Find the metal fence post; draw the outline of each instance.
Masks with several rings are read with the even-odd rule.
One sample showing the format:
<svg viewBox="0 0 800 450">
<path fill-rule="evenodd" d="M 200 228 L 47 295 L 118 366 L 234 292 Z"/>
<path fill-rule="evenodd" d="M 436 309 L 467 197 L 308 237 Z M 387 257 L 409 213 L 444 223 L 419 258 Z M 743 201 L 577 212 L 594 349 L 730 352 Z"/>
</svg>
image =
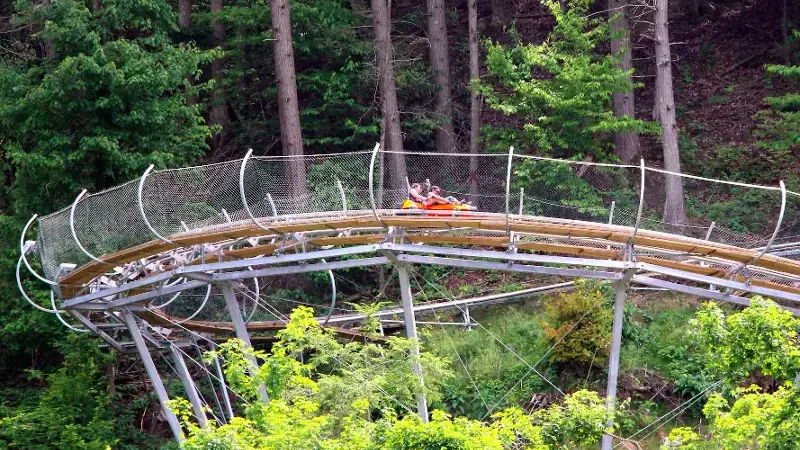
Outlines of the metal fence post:
<svg viewBox="0 0 800 450">
<path fill-rule="evenodd" d="M 408 267 L 404 264 L 400 263 L 395 265 L 398 275 L 404 314 L 405 327 L 407 338 L 413 341 L 411 352 L 411 356 L 413 360 L 412 370 L 419 378 L 420 390 L 417 394 L 417 409 L 423 423 L 427 423 L 429 419 L 426 399 L 423 391 L 424 385 L 424 379 L 420 362 L 419 347 L 417 337 L 416 323 L 408 272 Z"/>
<path fill-rule="evenodd" d="M 207 420 L 205 412 L 194 382 L 192 379 L 180 350 L 174 344 L 170 344 L 170 352 L 178 375 L 182 382 L 200 427 L 205 428 L 207 424 Z"/>
<path fill-rule="evenodd" d="M 507 166 L 506 189 L 505 195 L 506 197 L 506 232 L 510 232 L 510 185 L 512 169 L 512 165 L 514 153 L 514 147 L 510 145 L 509 149 Z"/>
<path fill-rule="evenodd" d="M 137 350 L 142 360 L 146 370 L 160 403 L 165 416 L 175 438 L 180 443 L 185 439 L 179 422 L 176 416 L 169 406 L 168 401 L 168 396 L 162 380 L 155 365 L 133 314 L 129 311 L 123 309 L 121 316 L 132 337 Z"/>
<path fill-rule="evenodd" d="M 612 428 L 614 424 L 614 418 L 616 406 L 616 401 L 618 374 L 621 348 L 622 331 L 624 316 L 624 310 L 626 299 L 626 292 L 631 279 L 635 273 L 636 269 L 627 269 L 624 273 L 623 278 L 618 281 L 615 286 L 615 299 L 612 332 L 611 350 L 609 362 L 609 368 L 607 386 L 607 392 L 606 419 L 608 428 Z M 609 434 L 605 434 L 602 439 L 602 450 L 612 450 L 613 436 Z"/>
<path fill-rule="evenodd" d="M 765 247 L 761 250 L 759 254 L 747 262 L 743 263 L 729 273 L 730 277 L 732 278 L 743 270 L 749 265 L 753 264 L 759 260 L 762 256 L 768 252 L 780 232 L 785 215 L 787 200 L 787 192 L 784 181 L 782 179 L 779 183 L 781 194 L 781 206 L 777 222 L 771 238 Z"/>
<path fill-rule="evenodd" d="M 370 203 L 374 217 L 384 228 L 386 227 L 380 219 L 377 213 L 375 198 L 374 187 L 374 174 L 376 158 L 380 149 L 380 144 L 376 143 L 373 150 L 371 157 L 368 177 L 369 187 L 369 193 Z"/>
<path fill-rule="evenodd" d="M 247 348 L 253 348 L 246 325 L 232 286 L 230 283 L 221 283 L 219 286 L 225 299 L 227 308 L 231 317 L 235 332 L 237 338 L 243 341 Z M 259 389 L 262 399 L 265 403 L 269 403 L 269 397 L 264 386 L 262 384 Z M 250 362 L 257 366 L 257 361 L 255 357 L 250 357 Z"/>
<path fill-rule="evenodd" d="M 161 235 L 151 224 L 144 211 L 143 198 L 142 200 L 143 194 L 144 184 L 148 176 L 155 167 L 151 164 L 143 174 L 138 185 L 137 194 L 137 199 L 140 215 L 147 228 L 150 230 L 153 235 L 163 242 L 177 246 L 179 246 L 178 244 Z"/>
<path fill-rule="evenodd" d="M 630 243 L 633 244 L 639 228 L 641 222 L 643 211 L 644 200 L 645 184 L 645 175 L 646 171 L 644 159 L 642 158 L 640 161 L 640 171 L 641 175 L 640 182 L 640 198 L 636 221 L 634 230 L 632 235 L 630 239 Z"/>
</svg>

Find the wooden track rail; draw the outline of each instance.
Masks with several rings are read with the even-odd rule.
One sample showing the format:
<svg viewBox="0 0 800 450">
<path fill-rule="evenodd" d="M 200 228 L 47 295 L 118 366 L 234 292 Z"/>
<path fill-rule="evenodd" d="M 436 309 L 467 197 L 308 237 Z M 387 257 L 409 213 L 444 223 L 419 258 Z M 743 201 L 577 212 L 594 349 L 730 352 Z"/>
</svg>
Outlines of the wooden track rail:
<svg viewBox="0 0 800 450">
<path fill-rule="evenodd" d="M 407 215 L 399 215 L 395 212 L 379 214 L 380 222 L 369 211 L 349 217 L 294 219 L 290 222 L 278 220 L 265 220 L 263 224 L 278 233 L 302 233 L 332 231 L 341 235 L 312 237 L 306 243 L 312 246 L 342 246 L 377 243 L 392 239 L 414 243 L 437 244 L 477 247 L 508 248 L 510 240 L 505 235 L 506 229 L 505 214 L 475 214 L 465 217 L 430 217 Z M 569 239 L 569 244 L 523 240 L 515 243 L 516 250 L 599 259 L 617 259 L 620 253 L 619 248 L 632 240 L 633 228 L 595 223 L 526 216 L 512 216 L 508 225 L 511 232 L 547 238 Z M 678 253 L 686 259 L 693 257 L 703 257 L 740 264 L 753 262 L 759 251 L 659 232 L 639 229 L 633 240 L 633 246 Z M 83 285 L 117 266 L 175 249 L 176 245 L 158 240 L 154 240 L 99 258 L 106 263 L 91 261 L 62 277 L 59 282 L 64 298 L 71 298 L 79 293 Z M 173 235 L 168 238 L 182 247 L 267 236 L 267 232 L 251 222 L 242 221 Z M 708 276 L 724 278 L 728 276 L 726 270 L 662 258 L 641 256 L 637 259 L 653 264 Z M 790 278 L 800 278 L 800 262 L 767 254 L 753 263 L 754 267 L 776 272 Z M 222 259 L 242 259 L 273 254 L 280 246 L 280 237 L 269 243 L 221 251 Z M 738 276 L 733 279 L 789 292 L 800 293 L 799 288 L 767 280 Z M 344 235 L 347 230 L 380 229 L 384 227 L 393 227 L 404 230 L 402 234 L 387 236 L 386 231 L 358 234 Z M 207 254 L 203 262 L 216 262 L 219 258 L 216 254 Z M 296 248 L 282 248 L 283 252 L 300 250 Z M 598 242 L 609 244 L 607 248 L 598 246 Z M 459 230 L 450 234 L 442 233 L 449 230 Z"/>
</svg>

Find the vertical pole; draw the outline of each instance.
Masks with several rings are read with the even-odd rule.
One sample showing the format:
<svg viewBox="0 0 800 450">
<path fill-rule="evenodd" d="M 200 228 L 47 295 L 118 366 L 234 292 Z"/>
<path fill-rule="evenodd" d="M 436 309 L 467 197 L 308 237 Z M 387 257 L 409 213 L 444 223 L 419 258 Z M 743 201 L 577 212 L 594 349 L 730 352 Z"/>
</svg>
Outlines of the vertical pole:
<svg viewBox="0 0 800 450">
<path fill-rule="evenodd" d="M 412 371 L 419 377 L 420 387 L 420 391 L 417 395 L 417 410 L 424 424 L 429 421 L 427 405 L 425 395 L 421 390 L 424 385 L 424 380 L 421 368 L 419 362 L 419 349 L 414 311 L 407 266 L 399 262 L 396 267 L 400 284 L 400 288 L 404 313 L 405 326 L 407 338 L 413 342 L 411 351 L 411 355 L 413 360 Z"/>
<path fill-rule="evenodd" d="M 243 316 L 235 295 L 232 285 L 229 283 L 223 283 L 219 285 L 225 299 L 228 310 L 232 320 L 236 336 L 245 343 L 246 347 L 251 348 L 252 344 L 246 326 Z M 265 403 L 269 403 L 269 397 L 263 385 L 258 388 L 262 398 Z M 257 366 L 256 358 L 251 356 L 250 361 Z"/>
<path fill-rule="evenodd" d="M 182 382 L 200 427 L 205 428 L 207 424 L 206 416 L 203 410 L 203 406 L 193 381 L 180 351 L 175 345 L 170 345 L 170 350 L 178 375 Z"/>
<path fill-rule="evenodd" d="M 717 223 L 712 221 L 711 225 L 709 227 L 705 236 L 705 240 L 708 241 L 710 238 L 712 232 L 716 224 Z"/>
<path fill-rule="evenodd" d="M 343 188 L 343 185 L 341 181 L 337 178 L 336 179 L 336 183 L 340 194 L 340 198 L 342 206 L 342 211 L 346 211 L 348 210 L 345 192 Z"/>
<path fill-rule="evenodd" d="M 520 188 L 519 208 L 519 215 L 522 215 L 523 213 L 524 199 L 524 188 Z"/>
<path fill-rule="evenodd" d="M 623 278 L 617 281 L 615 288 L 615 298 L 612 330 L 611 351 L 610 355 L 607 388 L 607 402 L 606 411 L 607 427 L 612 428 L 614 424 L 614 414 L 616 406 L 616 401 L 618 374 L 620 358 L 622 331 L 626 298 L 626 293 L 631 277 L 635 274 L 635 269 L 627 269 L 624 273 Z M 602 450 L 612 450 L 613 436 L 610 434 L 605 434 L 602 439 Z"/>
<path fill-rule="evenodd" d="M 510 185 L 512 169 L 513 158 L 514 152 L 514 147 L 510 145 L 508 156 L 507 170 L 505 199 L 506 215 L 506 231 L 510 233 Z"/>
<path fill-rule="evenodd" d="M 218 377 L 220 382 L 222 391 L 223 399 L 229 419 L 233 418 L 234 414 L 232 408 L 227 386 L 224 380 L 224 375 L 218 357 L 215 357 L 214 360 Z"/>
<path fill-rule="evenodd" d="M 133 314 L 126 310 L 123 310 L 121 315 L 124 322 L 129 331 L 147 372 L 160 403 L 165 416 L 175 438 L 179 443 L 183 441 L 184 437 L 180 424 L 176 416 L 167 403 L 169 399 L 166 390 L 141 333 Z"/>
<path fill-rule="evenodd" d="M 610 226 L 613 222 L 613 220 L 615 209 L 615 201 L 612 201 L 610 208 L 609 215 L 608 223 Z"/>
<path fill-rule="evenodd" d="M 465 305 L 464 312 L 464 319 L 468 330 L 472 330 L 471 319 L 471 317 L 468 305 Z"/>
</svg>

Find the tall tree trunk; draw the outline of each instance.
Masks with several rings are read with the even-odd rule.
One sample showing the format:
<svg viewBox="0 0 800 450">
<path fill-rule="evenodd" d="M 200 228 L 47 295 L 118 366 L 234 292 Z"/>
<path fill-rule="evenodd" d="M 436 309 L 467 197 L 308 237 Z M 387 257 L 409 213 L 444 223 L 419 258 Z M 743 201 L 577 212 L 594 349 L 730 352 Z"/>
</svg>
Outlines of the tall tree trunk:
<svg viewBox="0 0 800 450">
<path fill-rule="evenodd" d="M 291 31 L 291 21 L 290 8 L 288 0 L 270 0 L 270 7 L 273 31 L 274 44 L 273 49 L 278 91 L 278 105 L 283 155 L 296 157 L 286 161 L 285 169 L 291 197 L 298 199 L 305 198 L 306 190 L 306 176 L 305 161 L 300 157 L 303 153 L 303 147 L 294 60 L 293 41 Z"/>
<path fill-rule="evenodd" d="M 221 143 L 222 137 L 229 120 L 227 107 L 221 87 L 224 63 L 223 58 L 213 61 L 211 68 L 211 75 L 216 83 L 212 98 L 212 104 L 209 120 L 211 124 L 221 126 L 222 130 L 213 138 L 214 151 L 218 150 Z M 210 10 L 212 14 L 212 25 L 214 41 L 217 46 L 224 47 L 225 43 L 225 29 L 223 24 L 218 20 L 218 16 L 221 12 L 223 7 L 223 0 L 210 0 Z"/>
<path fill-rule="evenodd" d="M 655 0 L 655 13 L 654 17 L 656 65 L 656 86 L 658 103 L 653 108 L 657 108 L 662 128 L 662 139 L 664 163 L 665 170 L 676 173 L 681 173 L 678 142 L 678 132 L 675 115 L 674 96 L 672 82 L 672 70 L 670 46 L 668 27 L 668 0 Z M 664 213 L 664 220 L 668 227 L 681 229 L 686 220 L 681 176 L 665 174 L 665 181 L 666 199 Z"/>
<path fill-rule="evenodd" d="M 441 124 L 437 129 L 435 134 L 437 151 L 442 152 L 453 152 L 455 148 L 455 143 L 452 120 L 452 100 L 449 67 L 448 37 L 446 23 L 446 11 L 445 0 L 426 0 L 427 14 L 427 30 L 430 47 L 429 57 L 433 73 L 434 82 L 438 85 L 438 91 L 436 97 L 435 108 L 437 119 Z"/>
<path fill-rule="evenodd" d="M 470 110 L 470 145 L 469 178 L 470 182 L 469 185 L 470 201 L 475 201 L 478 190 L 477 181 L 478 159 L 476 155 L 479 153 L 479 145 L 478 141 L 480 132 L 481 102 L 479 95 L 474 87 L 470 86 L 471 109 Z M 479 53 L 477 19 L 477 0 L 468 0 L 468 39 L 470 80 L 472 84 L 479 79 Z"/>
<path fill-rule="evenodd" d="M 491 0 L 491 12 L 492 10 L 491 24 L 496 27 L 502 27 L 506 25 L 509 21 L 509 15 L 507 9 L 506 0 Z"/>
<path fill-rule="evenodd" d="M 178 8 L 179 12 L 179 20 L 178 22 L 180 30 L 185 31 L 191 26 L 191 13 L 192 5 L 191 0 L 179 0 Z M 196 104 L 197 99 L 193 96 L 187 96 L 185 100 L 187 104 L 192 105 Z M 195 84 L 194 74 L 189 74 L 186 78 L 191 85 Z M 223 31 L 223 38 L 224 36 L 224 29 Z"/>
<path fill-rule="evenodd" d="M 627 72 L 632 69 L 632 58 L 630 40 L 630 32 L 626 5 L 628 0 L 608 0 L 608 6 L 612 36 L 611 45 L 611 53 L 620 57 L 619 69 Z M 625 164 L 631 163 L 641 153 L 638 133 L 628 132 L 620 132 L 615 135 L 615 145 L 616 153 Z M 635 109 L 633 89 L 627 91 L 613 93 L 614 113 L 617 118 L 627 116 L 635 119 Z M 632 84 L 632 75 L 627 75 L 628 82 Z"/>
<path fill-rule="evenodd" d="M 189 28 L 191 24 L 191 13 L 192 5 L 191 0 L 179 0 L 178 8 L 179 10 L 179 19 L 178 23 L 181 30 L 185 30 Z"/>
<path fill-rule="evenodd" d="M 92 0 L 91 5 L 91 10 L 94 14 L 98 13 L 101 7 L 101 1 L 99 0 Z"/>
<path fill-rule="evenodd" d="M 378 74 L 378 81 L 382 107 L 382 125 L 385 141 L 384 150 L 394 152 L 403 152 L 403 146 L 395 81 L 392 62 L 391 23 L 388 0 L 371 0 L 373 12 L 373 26 L 376 43 L 376 54 Z M 402 189 L 406 187 L 406 167 L 404 154 L 388 154 L 387 165 L 390 189 Z"/>
</svg>

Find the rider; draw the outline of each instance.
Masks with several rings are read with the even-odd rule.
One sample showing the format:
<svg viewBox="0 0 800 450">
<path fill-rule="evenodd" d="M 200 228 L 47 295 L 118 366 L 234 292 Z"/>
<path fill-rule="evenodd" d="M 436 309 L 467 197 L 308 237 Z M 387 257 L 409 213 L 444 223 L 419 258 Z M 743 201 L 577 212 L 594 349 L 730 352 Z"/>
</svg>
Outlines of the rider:
<svg viewBox="0 0 800 450">
<path fill-rule="evenodd" d="M 455 203 L 441 196 L 441 188 L 437 186 L 432 186 L 430 191 L 428 194 L 425 204 L 428 206 L 438 204 L 448 204 Z"/>
<path fill-rule="evenodd" d="M 426 197 L 421 194 L 422 188 L 419 183 L 415 183 L 411 185 L 408 197 L 411 201 L 418 203 L 426 204 Z"/>
</svg>

